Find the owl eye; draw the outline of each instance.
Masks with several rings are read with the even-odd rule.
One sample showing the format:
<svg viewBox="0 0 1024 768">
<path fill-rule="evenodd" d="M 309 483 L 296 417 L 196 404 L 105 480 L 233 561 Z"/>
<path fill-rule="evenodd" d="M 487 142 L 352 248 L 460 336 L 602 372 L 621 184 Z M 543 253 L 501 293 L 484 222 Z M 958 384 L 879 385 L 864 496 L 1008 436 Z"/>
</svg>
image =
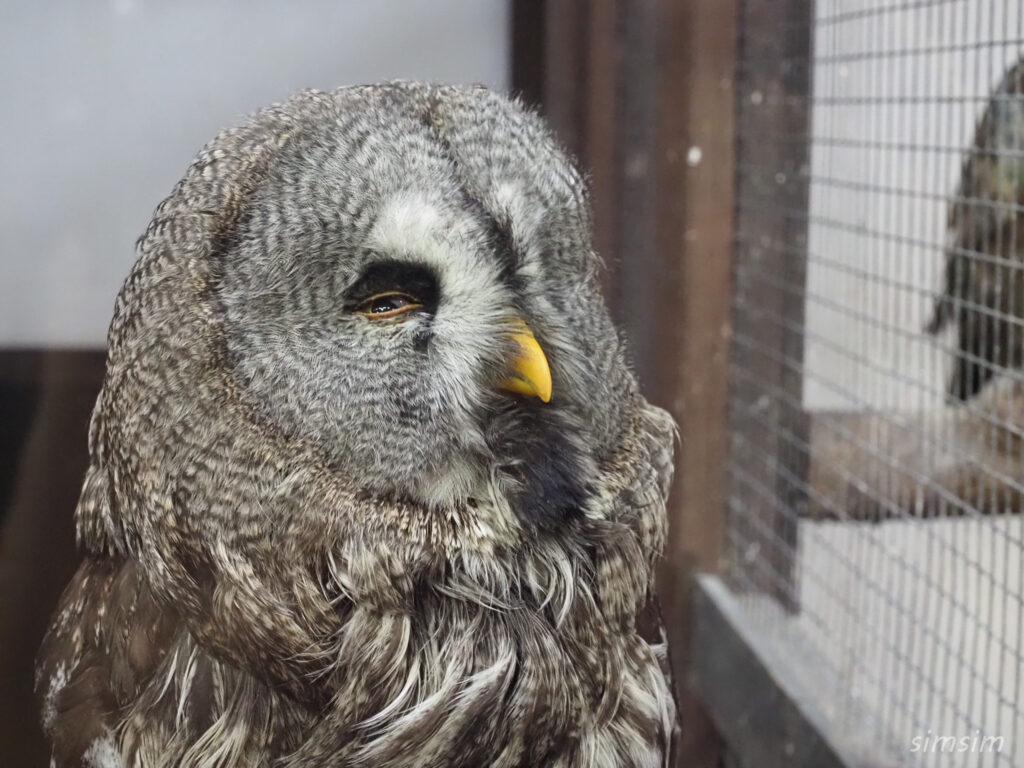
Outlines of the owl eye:
<svg viewBox="0 0 1024 768">
<path fill-rule="evenodd" d="M 356 310 L 358 313 L 373 319 L 385 319 L 394 317 L 419 308 L 423 305 L 412 297 L 406 294 L 395 292 L 389 292 L 370 297 L 361 303 Z"/>
</svg>

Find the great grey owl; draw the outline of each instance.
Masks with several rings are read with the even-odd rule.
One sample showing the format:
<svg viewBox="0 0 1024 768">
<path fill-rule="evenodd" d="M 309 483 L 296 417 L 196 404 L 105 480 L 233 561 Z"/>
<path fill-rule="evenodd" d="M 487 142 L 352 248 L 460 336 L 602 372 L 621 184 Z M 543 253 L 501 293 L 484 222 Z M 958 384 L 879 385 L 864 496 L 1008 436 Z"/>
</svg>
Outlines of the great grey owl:
<svg viewBox="0 0 1024 768">
<path fill-rule="evenodd" d="M 104 384 L 89 428 L 90 462 L 75 520 L 85 560 L 63 596 L 43 647 L 36 681 L 56 766 L 321 767 L 664 766 L 676 725 L 665 648 L 654 600 L 653 570 L 665 539 L 674 427 L 667 414 L 644 401 L 601 297 L 584 182 L 537 116 L 488 89 L 395 83 L 302 94 L 213 139 L 158 210 L 138 245 L 139 258 L 115 302 Z"/>
<path fill-rule="evenodd" d="M 1006 72 L 992 94 L 975 132 L 974 142 L 962 166 L 959 184 L 948 214 L 949 240 L 942 293 L 939 297 L 927 330 L 936 335 L 954 320 L 956 325 L 956 357 L 947 390 L 951 399 L 966 400 L 976 395 L 1001 368 L 1021 366 L 1024 355 L 1024 152 L 1024 61 L 1019 61 Z"/>
</svg>

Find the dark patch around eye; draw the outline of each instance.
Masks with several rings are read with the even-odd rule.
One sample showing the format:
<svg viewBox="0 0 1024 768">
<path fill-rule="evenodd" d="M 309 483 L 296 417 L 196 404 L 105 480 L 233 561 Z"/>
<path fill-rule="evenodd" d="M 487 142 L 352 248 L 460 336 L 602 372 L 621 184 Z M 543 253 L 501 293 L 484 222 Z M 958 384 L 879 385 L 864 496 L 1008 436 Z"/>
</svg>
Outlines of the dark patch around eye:
<svg viewBox="0 0 1024 768">
<path fill-rule="evenodd" d="M 392 292 L 406 295 L 422 305 L 423 311 L 432 314 L 436 312 L 441 294 L 437 278 L 433 271 L 422 265 L 394 260 L 384 260 L 374 262 L 367 266 L 360 277 L 347 289 L 345 296 L 345 309 L 353 312 L 368 299 L 376 295 Z"/>
</svg>

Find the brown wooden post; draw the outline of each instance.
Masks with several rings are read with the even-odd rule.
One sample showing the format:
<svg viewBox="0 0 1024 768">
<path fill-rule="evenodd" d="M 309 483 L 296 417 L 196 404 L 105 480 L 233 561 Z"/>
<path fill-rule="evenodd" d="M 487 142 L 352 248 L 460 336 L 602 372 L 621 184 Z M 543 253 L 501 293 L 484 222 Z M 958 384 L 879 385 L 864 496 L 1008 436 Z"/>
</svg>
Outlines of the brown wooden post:
<svg viewBox="0 0 1024 768">
<path fill-rule="evenodd" d="M 649 399 L 673 412 L 681 431 L 675 486 L 670 503 L 670 538 L 659 587 L 679 691 L 684 733 L 677 765 L 695 768 L 718 766 L 722 746 L 689 685 L 692 597 L 695 573 L 718 570 L 722 549 L 725 477 L 728 438 L 726 405 L 730 270 L 733 226 L 733 75 L 736 41 L 736 0 L 611 0 L 583 3 L 572 0 L 550 0 L 545 18 L 546 62 L 543 110 L 590 175 L 594 201 L 597 245 L 608 266 L 607 292 L 614 316 L 629 336 L 642 386 Z"/>
<path fill-rule="evenodd" d="M 587 7 L 585 0 L 547 0 L 541 3 L 545 9 L 543 27 L 537 33 L 542 38 L 545 67 L 542 100 L 539 105 L 569 152 L 579 158 L 582 152 L 586 103 Z M 534 5 L 541 0 L 517 0 L 513 3 L 514 15 L 520 15 L 519 7 Z M 513 62 L 521 52 L 513 49 Z"/>
<path fill-rule="evenodd" d="M 670 509 L 670 537 L 660 587 L 674 665 L 682 683 L 680 703 L 683 731 L 678 766 L 716 766 L 722 750 L 712 724 L 690 686 L 694 574 L 718 571 L 723 543 L 727 449 L 727 392 L 731 258 L 733 237 L 734 119 L 733 75 L 735 62 L 736 4 L 733 0 L 663 1 L 658 27 L 659 68 L 656 170 L 656 253 L 662 267 L 655 272 L 657 326 L 672 349 L 651 350 L 661 362 L 655 365 L 656 401 L 671 409 L 679 424 L 682 440 L 678 449 L 677 474 Z"/>
<path fill-rule="evenodd" d="M 548 68 L 546 31 L 547 27 L 547 12 L 546 3 L 541 0 L 531 0 L 527 2 L 512 2 L 510 7 L 511 49 L 514 53 L 511 59 L 511 79 L 513 86 L 513 93 L 529 105 L 537 107 L 544 103 L 544 92 Z"/>
</svg>

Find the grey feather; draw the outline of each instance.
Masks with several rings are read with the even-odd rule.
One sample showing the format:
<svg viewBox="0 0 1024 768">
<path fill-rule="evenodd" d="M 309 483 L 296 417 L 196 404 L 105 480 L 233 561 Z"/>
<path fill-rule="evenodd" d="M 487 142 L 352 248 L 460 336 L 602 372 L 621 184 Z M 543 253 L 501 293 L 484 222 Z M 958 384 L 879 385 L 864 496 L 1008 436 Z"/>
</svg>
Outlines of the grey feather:
<svg viewBox="0 0 1024 768">
<path fill-rule="evenodd" d="M 42 650 L 37 680 L 56 765 L 235 766 L 663 766 L 676 725 L 662 649 L 640 635 L 636 617 L 653 600 L 653 569 L 664 545 L 674 427 L 666 414 L 643 401 L 601 297 L 585 185 L 539 118 L 501 96 L 479 88 L 389 84 L 301 94 L 218 136 L 200 153 L 138 242 L 139 259 L 120 292 L 109 334 L 107 374 L 90 429 L 91 463 L 75 518 L 85 561 L 62 601 Z M 385 324 L 351 311 L 350 292 L 381 262 L 390 270 L 425 270 L 437 283 L 436 304 Z M 524 317 L 550 361 L 554 395 L 547 405 L 496 388 L 514 353 L 507 331 L 509 317 Z"/>
</svg>

